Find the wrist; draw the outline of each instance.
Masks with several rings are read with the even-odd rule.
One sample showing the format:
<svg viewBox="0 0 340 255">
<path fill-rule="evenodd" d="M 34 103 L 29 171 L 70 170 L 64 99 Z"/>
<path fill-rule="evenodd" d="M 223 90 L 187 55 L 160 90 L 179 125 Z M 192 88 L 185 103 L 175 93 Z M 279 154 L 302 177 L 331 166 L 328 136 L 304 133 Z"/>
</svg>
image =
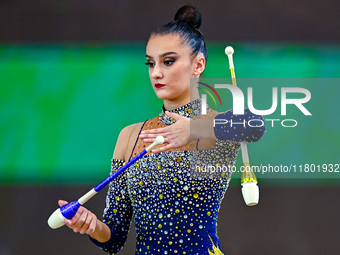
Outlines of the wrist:
<svg viewBox="0 0 340 255">
<path fill-rule="evenodd" d="M 109 228 L 106 224 L 101 221 L 97 219 L 96 226 L 96 227 L 93 233 L 89 235 L 92 237 L 92 238 L 102 243 L 104 243 L 110 240 L 111 236 L 111 232 Z"/>
</svg>

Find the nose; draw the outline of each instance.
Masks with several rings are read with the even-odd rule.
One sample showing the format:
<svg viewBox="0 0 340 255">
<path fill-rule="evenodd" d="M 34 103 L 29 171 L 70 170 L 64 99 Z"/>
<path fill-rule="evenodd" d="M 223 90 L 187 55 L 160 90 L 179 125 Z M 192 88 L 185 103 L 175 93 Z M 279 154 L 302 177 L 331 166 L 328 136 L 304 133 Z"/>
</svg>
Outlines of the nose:
<svg viewBox="0 0 340 255">
<path fill-rule="evenodd" d="M 156 64 L 151 70 L 150 77 L 155 80 L 158 80 L 163 78 L 163 76 L 164 76 L 160 66 Z"/>
</svg>

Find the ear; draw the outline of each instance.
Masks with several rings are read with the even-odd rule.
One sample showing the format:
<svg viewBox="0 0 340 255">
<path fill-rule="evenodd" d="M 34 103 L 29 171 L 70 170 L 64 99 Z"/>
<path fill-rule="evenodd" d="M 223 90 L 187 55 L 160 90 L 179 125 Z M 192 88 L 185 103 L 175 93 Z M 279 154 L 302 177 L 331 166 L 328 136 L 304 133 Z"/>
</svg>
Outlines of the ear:
<svg viewBox="0 0 340 255">
<path fill-rule="evenodd" d="M 203 54 L 201 53 L 199 53 L 196 57 L 194 61 L 194 70 L 193 75 L 200 76 L 200 74 L 204 72 L 206 62 Z"/>
</svg>

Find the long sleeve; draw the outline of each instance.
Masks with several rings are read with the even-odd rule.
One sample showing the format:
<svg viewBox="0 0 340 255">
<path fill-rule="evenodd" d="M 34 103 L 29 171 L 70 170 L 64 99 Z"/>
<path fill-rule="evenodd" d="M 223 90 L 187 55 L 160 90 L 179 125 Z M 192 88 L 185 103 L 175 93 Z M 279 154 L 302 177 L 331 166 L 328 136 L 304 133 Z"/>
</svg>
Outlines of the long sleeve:
<svg viewBox="0 0 340 255">
<path fill-rule="evenodd" d="M 245 109 L 244 115 L 234 115 L 232 110 L 217 115 L 214 120 L 214 132 L 217 139 L 224 140 L 228 140 L 238 142 L 244 141 L 249 142 L 255 142 L 259 140 L 264 134 L 266 130 L 264 123 L 264 120 L 262 116 L 251 113 L 249 109 Z"/>
<path fill-rule="evenodd" d="M 90 237 L 90 240 L 97 245 L 102 249 L 109 254 L 114 254 L 123 248 L 126 241 L 129 230 L 133 212 L 133 210 L 127 188 L 126 175 L 124 172 L 115 179 L 110 183 L 108 191 L 106 198 L 106 207 L 104 211 L 103 218 L 103 222 L 110 228 L 111 232 L 111 237 L 109 241 L 105 243 L 98 242 L 98 241 Z M 123 164 L 123 160 L 112 159 L 111 168 L 111 173 L 113 173 L 119 169 Z"/>
</svg>

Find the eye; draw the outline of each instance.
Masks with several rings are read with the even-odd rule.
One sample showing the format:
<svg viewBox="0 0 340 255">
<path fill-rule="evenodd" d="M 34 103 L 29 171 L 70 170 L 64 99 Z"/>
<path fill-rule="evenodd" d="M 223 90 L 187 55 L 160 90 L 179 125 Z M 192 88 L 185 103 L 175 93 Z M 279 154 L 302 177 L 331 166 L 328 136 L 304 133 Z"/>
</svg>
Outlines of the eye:
<svg viewBox="0 0 340 255">
<path fill-rule="evenodd" d="M 164 63 L 165 66 L 171 66 L 175 61 L 175 59 L 167 59 L 169 60 L 165 60 Z"/>
<path fill-rule="evenodd" d="M 144 64 L 147 65 L 151 68 L 152 66 L 153 68 L 155 64 L 151 62 L 150 63 L 149 61 Z"/>
</svg>

